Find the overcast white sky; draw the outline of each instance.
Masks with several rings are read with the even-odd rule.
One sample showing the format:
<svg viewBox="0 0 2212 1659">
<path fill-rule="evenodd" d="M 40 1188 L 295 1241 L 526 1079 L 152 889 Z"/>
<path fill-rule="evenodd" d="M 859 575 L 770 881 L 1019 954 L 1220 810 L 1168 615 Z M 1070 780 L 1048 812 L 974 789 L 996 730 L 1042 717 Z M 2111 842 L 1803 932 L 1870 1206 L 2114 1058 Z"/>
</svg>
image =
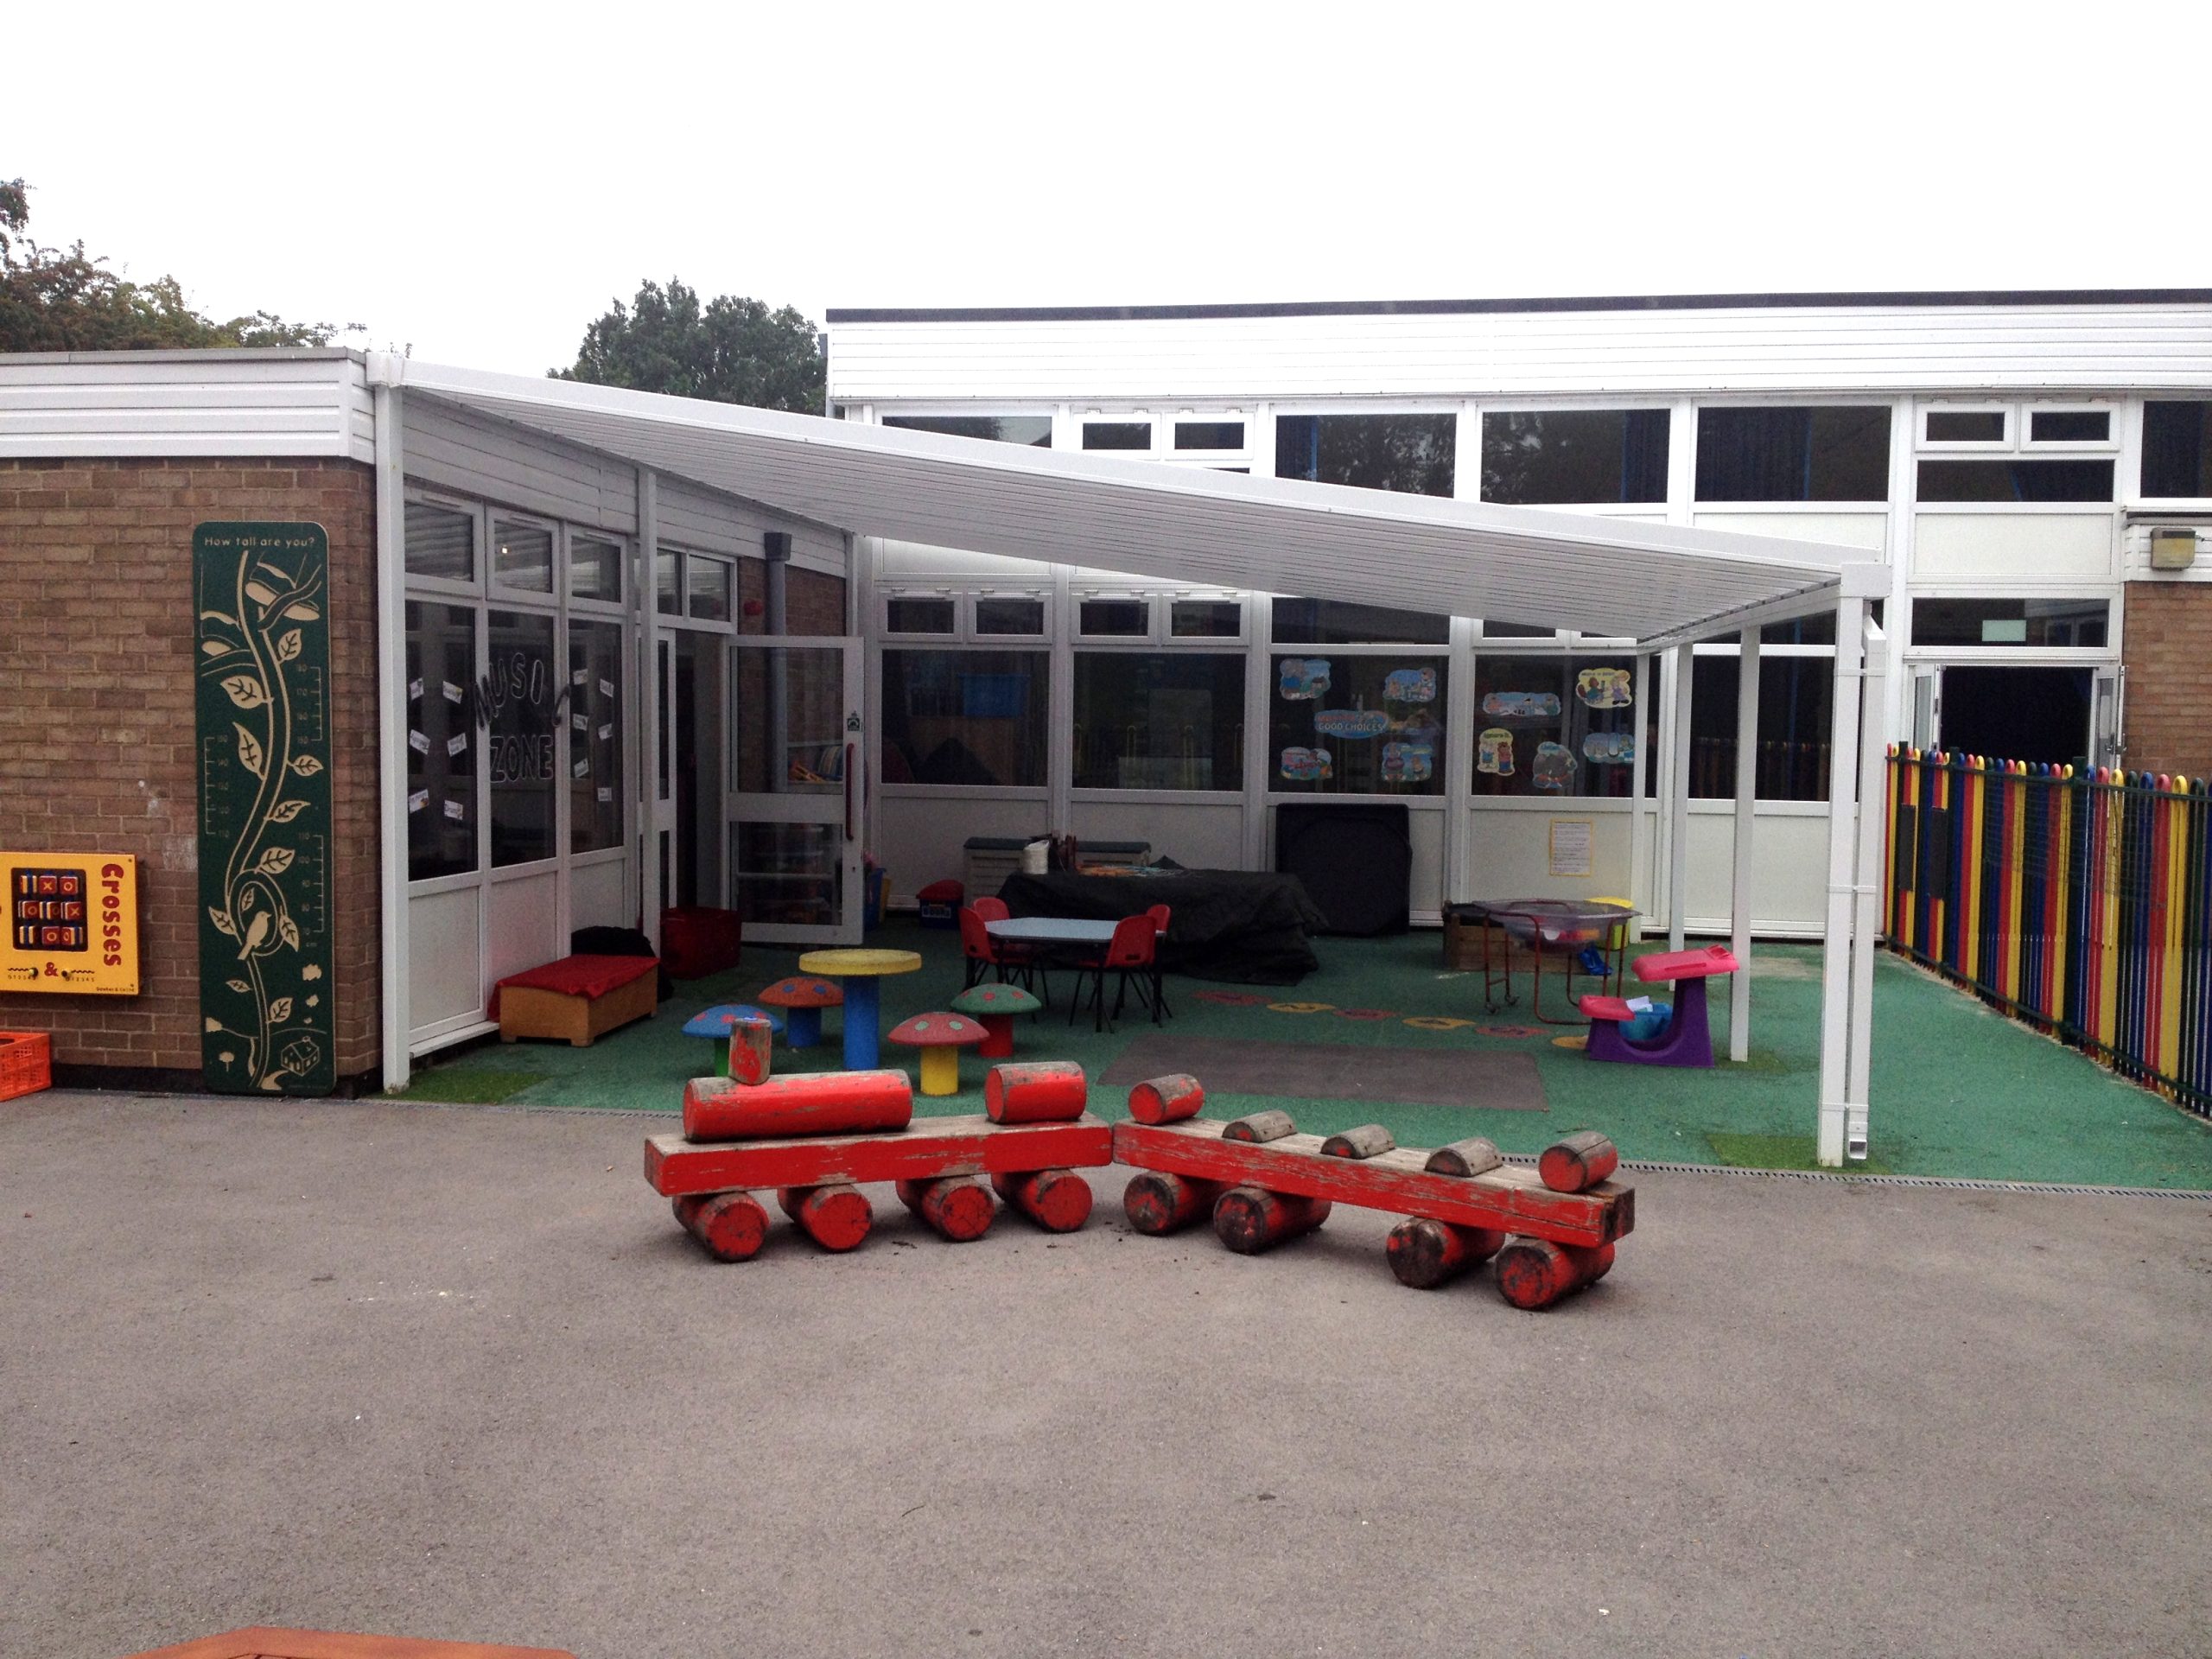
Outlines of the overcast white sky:
<svg viewBox="0 0 2212 1659">
<path fill-rule="evenodd" d="M 16 7 L 0 38 L 0 176 L 25 176 L 41 241 L 83 240 L 137 277 L 175 272 L 203 310 L 365 323 L 368 343 L 473 366 L 532 372 L 571 361 L 584 326 L 648 276 L 800 307 L 1060 304 L 1921 288 L 2212 285 L 2200 77 L 2212 36 L 2205 4 L 1645 6 L 1120 3 L 655 7 L 620 5 Z"/>
</svg>

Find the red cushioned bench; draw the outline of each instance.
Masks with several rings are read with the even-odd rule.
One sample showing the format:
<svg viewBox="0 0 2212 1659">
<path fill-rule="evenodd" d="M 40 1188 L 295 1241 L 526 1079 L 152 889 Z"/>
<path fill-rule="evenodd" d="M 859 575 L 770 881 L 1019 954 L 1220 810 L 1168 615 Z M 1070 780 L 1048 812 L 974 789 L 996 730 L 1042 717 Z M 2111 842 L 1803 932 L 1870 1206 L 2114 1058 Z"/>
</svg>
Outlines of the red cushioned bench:
<svg viewBox="0 0 2212 1659">
<path fill-rule="evenodd" d="M 575 955 L 499 981 L 486 1014 L 499 1020 L 501 1041 L 512 1043 L 523 1038 L 545 1038 L 585 1047 L 607 1032 L 635 1020 L 652 1016 L 657 1009 L 658 960 L 653 957 Z"/>
</svg>

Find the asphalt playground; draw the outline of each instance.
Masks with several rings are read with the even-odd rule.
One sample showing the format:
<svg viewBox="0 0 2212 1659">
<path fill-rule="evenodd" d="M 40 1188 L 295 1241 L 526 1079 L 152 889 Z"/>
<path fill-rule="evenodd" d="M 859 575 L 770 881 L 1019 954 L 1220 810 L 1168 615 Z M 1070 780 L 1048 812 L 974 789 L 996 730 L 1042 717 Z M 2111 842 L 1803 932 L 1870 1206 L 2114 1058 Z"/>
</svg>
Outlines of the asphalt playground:
<svg viewBox="0 0 2212 1659">
<path fill-rule="evenodd" d="M 1477 1280 L 1427 1294 L 1400 1288 L 1382 1262 L 1387 1217 L 1340 1209 L 1321 1232 L 1258 1259 L 1229 1255 L 1205 1231 L 1160 1241 L 1126 1230 L 1112 1170 L 1085 1230 L 1049 1238 L 1008 1215 L 979 1243 L 944 1245 L 879 1191 L 877 1233 L 854 1255 L 827 1257 L 782 1227 L 756 1261 L 717 1266 L 679 1232 L 639 1174 L 646 1116 L 405 1103 L 137 1098 L 51 1091 L 0 1110 L 0 1654 L 101 1659 L 250 1623 L 550 1645 L 595 1659 L 754 1651 L 786 1656 L 1696 1655 L 2203 1655 L 2212 1605 L 2202 1557 L 2212 1470 L 2202 1406 L 2212 1333 L 2212 1201 L 1717 1173 L 1637 1174 L 1638 1224 L 1608 1280 L 1544 1313 L 1516 1313 Z"/>
</svg>

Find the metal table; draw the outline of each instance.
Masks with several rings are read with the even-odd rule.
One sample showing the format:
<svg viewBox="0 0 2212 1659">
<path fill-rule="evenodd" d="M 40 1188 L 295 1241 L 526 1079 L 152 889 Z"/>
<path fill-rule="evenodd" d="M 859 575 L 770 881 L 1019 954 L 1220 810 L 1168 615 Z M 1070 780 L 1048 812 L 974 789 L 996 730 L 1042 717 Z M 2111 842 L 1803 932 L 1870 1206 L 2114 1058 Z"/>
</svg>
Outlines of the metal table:
<svg viewBox="0 0 2212 1659">
<path fill-rule="evenodd" d="M 1034 945 L 1058 944 L 1077 946 L 1094 953 L 1101 963 L 1118 924 L 1116 920 L 1065 917 L 1031 916 L 989 921 L 986 925 L 987 931 L 995 940 Z M 1103 971 L 1096 1027 L 1103 1031 Z M 1069 1024 L 1072 1024 L 1077 1006 L 1071 1006 Z"/>
<path fill-rule="evenodd" d="M 1563 960 L 1561 976 L 1571 983 L 1573 957 L 1592 944 L 1609 957 L 1607 972 L 1600 976 L 1601 988 L 1621 986 L 1625 957 L 1625 924 L 1640 913 L 1634 907 L 1605 901 L 1551 899 L 1473 900 L 1462 906 L 1484 924 L 1482 933 L 1485 1004 L 1492 1013 L 1501 1005 L 1497 991 L 1502 984 L 1503 1005 L 1513 1004 L 1510 945 L 1501 944 L 1497 963 L 1493 963 L 1491 933 L 1496 927 L 1529 946 L 1534 955 L 1531 1014 L 1539 1022 L 1569 1026 L 1584 1023 L 1578 1013 L 1560 1020 L 1542 1014 L 1541 1003 L 1543 961 L 1547 944 Z M 1619 929 L 1621 943 L 1609 948 L 1605 943 Z"/>
</svg>

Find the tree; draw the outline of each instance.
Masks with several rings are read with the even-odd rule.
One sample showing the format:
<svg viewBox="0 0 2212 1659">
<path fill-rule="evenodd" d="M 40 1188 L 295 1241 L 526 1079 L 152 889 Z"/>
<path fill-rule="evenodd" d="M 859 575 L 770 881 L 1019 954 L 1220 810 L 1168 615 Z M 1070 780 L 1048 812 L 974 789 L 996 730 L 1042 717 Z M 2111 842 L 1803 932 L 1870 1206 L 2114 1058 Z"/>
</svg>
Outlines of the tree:
<svg viewBox="0 0 2212 1659">
<path fill-rule="evenodd" d="M 81 240 L 65 249 L 43 247 L 29 237 L 28 187 L 21 178 L 0 181 L 0 351 L 126 350 L 185 347 L 324 346 L 344 329 L 330 323 L 292 324 L 265 310 L 220 321 L 192 308 L 177 278 L 170 275 L 141 284 L 111 270 L 105 258 L 87 256 Z"/>
<path fill-rule="evenodd" d="M 629 308 L 615 300 L 609 312 L 588 327 L 574 367 L 548 372 L 558 378 L 810 414 L 823 412 L 824 372 L 816 324 L 790 305 L 772 310 L 760 300 L 724 295 L 702 306 L 696 292 L 673 277 L 664 289 L 652 281 L 643 283 Z"/>
</svg>

